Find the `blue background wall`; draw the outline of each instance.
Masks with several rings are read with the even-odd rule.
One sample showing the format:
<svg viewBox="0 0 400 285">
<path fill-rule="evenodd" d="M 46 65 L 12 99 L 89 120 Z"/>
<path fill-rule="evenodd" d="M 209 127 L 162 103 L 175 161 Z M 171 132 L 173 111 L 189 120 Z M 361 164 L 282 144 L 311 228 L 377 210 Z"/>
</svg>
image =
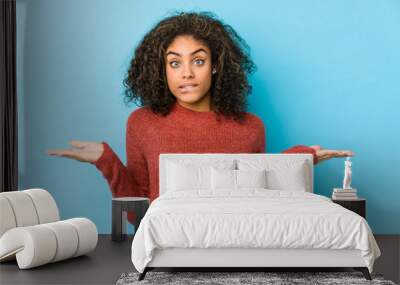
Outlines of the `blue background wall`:
<svg viewBox="0 0 400 285">
<path fill-rule="evenodd" d="M 107 141 L 125 164 L 125 127 L 127 118 L 136 107 L 123 104 L 122 81 L 134 49 L 141 38 L 155 23 L 175 10 L 212 11 L 236 29 L 251 47 L 251 54 L 259 70 L 250 78 L 255 90 L 249 99 L 249 110 L 262 118 L 267 128 L 267 152 L 277 152 L 296 144 L 319 144 L 326 148 L 354 150 L 357 156 L 353 159 L 353 187 L 358 188 L 360 196 L 367 198 L 367 218 L 375 234 L 400 234 L 400 186 L 398 165 L 400 161 L 399 143 L 400 99 L 399 77 L 400 55 L 400 1 L 251 1 L 189 1 L 17 0 L 18 42 L 17 49 L 19 117 L 19 161 L 20 189 L 39 187 L 48 189 L 56 198 L 63 219 L 84 215 L 93 220 L 101 233 L 109 233 L 111 221 L 110 193 L 107 182 L 93 165 L 46 155 L 46 149 L 68 147 L 68 140 L 84 140 Z M 340 187 L 343 176 L 343 159 L 334 159 L 315 166 L 315 193 L 329 196 L 333 187 Z"/>
</svg>

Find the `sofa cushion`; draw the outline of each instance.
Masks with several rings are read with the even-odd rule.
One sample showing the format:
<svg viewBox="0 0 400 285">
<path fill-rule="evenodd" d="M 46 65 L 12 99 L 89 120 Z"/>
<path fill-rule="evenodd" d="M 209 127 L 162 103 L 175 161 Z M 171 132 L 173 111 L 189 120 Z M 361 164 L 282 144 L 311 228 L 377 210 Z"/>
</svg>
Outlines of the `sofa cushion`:
<svg viewBox="0 0 400 285">
<path fill-rule="evenodd" d="M 91 251 L 96 247 L 98 240 L 98 234 L 97 229 L 94 223 L 88 219 L 84 218 L 75 218 L 72 219 L 50 223 L 24 227 L 18 227 L 8 230 L 0 239 L 0 261 L 8 261 L 16 258 L 18 265 L 20 269 L 26 269 L 82 255 Z"/>
</svg>

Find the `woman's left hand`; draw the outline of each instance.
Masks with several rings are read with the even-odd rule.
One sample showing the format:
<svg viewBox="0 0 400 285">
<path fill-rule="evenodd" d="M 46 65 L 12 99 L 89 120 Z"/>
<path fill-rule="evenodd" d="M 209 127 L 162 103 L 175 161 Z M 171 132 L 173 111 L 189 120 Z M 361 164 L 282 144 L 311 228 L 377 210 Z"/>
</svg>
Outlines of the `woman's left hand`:
<svg viewBox="0 0 400 285">
<path fill-rule="evenodd" d="M 315 164 L 317 164 L 325 160 L 327 160 L 336 157 L 341 157 L 354 156 L 355 154 L 354 152 L 347 150 L 335 150 L 323 149 L 321 146 L 317 145 L 313 145 L 309 147 L 312 148 L 316 151 L 316 157 L 317 159 Z"/>
</svg>

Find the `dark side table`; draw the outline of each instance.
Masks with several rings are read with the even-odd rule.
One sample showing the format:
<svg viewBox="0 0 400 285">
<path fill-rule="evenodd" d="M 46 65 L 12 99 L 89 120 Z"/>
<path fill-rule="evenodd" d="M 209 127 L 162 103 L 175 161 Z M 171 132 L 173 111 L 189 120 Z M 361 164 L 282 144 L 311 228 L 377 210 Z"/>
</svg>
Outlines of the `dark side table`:
<svg viewBox="0 0 400 285">
<path fill-rule="evenodd" d="M 136 216 L 134 227 L 136 232 L 139 226 L 140 222 L 144 216 L 149 206 L 149 199 L 142 197 L 120 197 L 118 198 L 112 198 L 112 236 L 111 234 L 112 241 L 123 241 L 127 239 L 127 224 L 126 226 L 127 218 L 127 212 L 134 212 Z"/>
<path fill-rule="evenodd" d="M 362 198 L 358 198 L 353 200 L 348 200 L 332 199 L 333 202 L 338 204 L 345 208 L 346 208 L 358 214 L 364 218 L 366 218 L 366 199 Z"/>
</svg>

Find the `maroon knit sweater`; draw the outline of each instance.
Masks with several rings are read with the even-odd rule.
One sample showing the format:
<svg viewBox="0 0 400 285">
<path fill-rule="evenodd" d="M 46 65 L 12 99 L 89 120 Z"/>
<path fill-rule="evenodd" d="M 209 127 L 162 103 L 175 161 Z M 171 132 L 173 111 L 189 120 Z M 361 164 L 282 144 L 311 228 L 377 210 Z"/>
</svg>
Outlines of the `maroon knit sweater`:
<svg viewBox="0 0 400 285">
<path fill-rule="evenodd" d="M 159 196 L 159 153 L 265 153 L 266 149 L 265 127 L 261 119 L 250 113 L 246 113 L 244 124 L 221 116 L 221 121 L 217 121 L 214 111 L 202 112 L 194 111 L 182 106 L 176 102 L 168 115 L 164 117 L 158 114 L 153 113 L 148 106 L 139 108 L 131 113 L 128 119 L 126 137 L 127 165 L 125 166 L 107 143 L 103 142 L 104 150 L 102 155 L 94 164 L 102 173 L 108 182 L 113 197 L 134 196 L 148 197 L 152 201 Z M 304 145 L 298 145 L 282 152 L 287 153 L 312 153 L 315 161 L 315 150 Z M 127 213 L 130 222 L 134 221 L 134 214 Z"/>
</svg>

